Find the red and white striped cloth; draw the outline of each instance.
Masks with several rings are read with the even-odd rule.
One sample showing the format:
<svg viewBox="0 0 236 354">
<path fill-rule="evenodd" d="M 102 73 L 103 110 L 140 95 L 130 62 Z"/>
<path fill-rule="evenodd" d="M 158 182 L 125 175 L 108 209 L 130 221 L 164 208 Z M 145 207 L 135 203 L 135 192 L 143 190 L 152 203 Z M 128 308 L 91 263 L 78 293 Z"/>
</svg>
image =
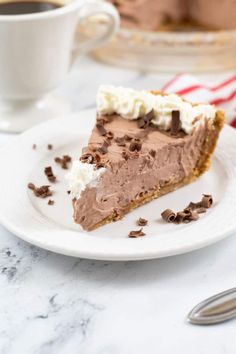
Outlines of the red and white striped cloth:
<svg viewBox="0 0 236 354">
<path fill-rule="evenodd" d="M 187 74 L 179 74 L 172 79 L 164 85 L 163 90 L 168 93 L 174 93 L 178 94 L 182 96 L 188 100 L 195 102 L 206 102 L 217 106 L 225 110 L 227 120 L 232 126 L 236 128 L 236 74 L 229 75 L 219 82 L 219 81 L 212 84 L 203 83 L 203 82 L 195 77 Z"/>
</svg>

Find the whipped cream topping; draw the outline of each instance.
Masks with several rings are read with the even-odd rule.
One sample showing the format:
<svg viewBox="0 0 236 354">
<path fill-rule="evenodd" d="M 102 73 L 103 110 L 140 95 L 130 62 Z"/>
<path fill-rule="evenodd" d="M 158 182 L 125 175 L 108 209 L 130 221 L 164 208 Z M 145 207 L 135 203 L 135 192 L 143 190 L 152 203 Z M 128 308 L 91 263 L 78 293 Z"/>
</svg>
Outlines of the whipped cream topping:
<svg viewBox="0 0 236 354">
<path fill-rule="evenodd" d="M 185 101 L 180 97 L 174 94 L 164 95 L 159 94 L 155 95 L 148 91 L 137 91 L 127 88 L 102 85 L 99 89 L 97 96 L 97 107 L 98 113 L 102 115 L 117 114 L 121 115 L 123 118 L 132 120 L 140 118 L 144 116 L 152 110 L 154 113 L 154 117 L 152 123 L 165 130 L 169 130 L 171 125 L 172 111 L 176 110 L 180 111 L 181 129 L 187 134 L 191 134 L 194 128 L 204 122 L 205 119 L 214 119 L 216 111 L 214 106 L 207 104 L 200 104 L 193 106 L 188 102 Z"/>
<path fill-rule="evenodd" d="M 66 179 L 68 180 L 69 186 L 71 193 L 72 198 L 79 198 L 81 194 L 81 192 L 85 190 L 85 189 L 88 185 L 92 187 L 96 185 L 102 173 L 103 174 L 104 173 L 106 169 L 104 168 L 95 169 L 95 166 L 91 164 L 83 163 L 78 160 L 74 160 L 70 172 L 67 174 Z"/>
</svg>

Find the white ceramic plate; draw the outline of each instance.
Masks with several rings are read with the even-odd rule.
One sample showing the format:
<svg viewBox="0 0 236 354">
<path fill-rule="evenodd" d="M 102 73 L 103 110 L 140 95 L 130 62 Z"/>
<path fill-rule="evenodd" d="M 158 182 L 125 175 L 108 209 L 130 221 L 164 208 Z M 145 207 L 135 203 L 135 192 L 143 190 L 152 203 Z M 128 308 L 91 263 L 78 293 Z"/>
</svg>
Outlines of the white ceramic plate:
<svg viewBox="0 0 236 354">
<path fill-rule="evenodd" d="M 79 155 L 81 149 L 86 143 L 95 119 L 95 111 L 89 110 L 61 119 L 49 121 L 30 130 L 17 138 L 14 142 L 0 150 L 0 164 L 1 168 L 0 179 L 0 222 L 8 229 L 21 238 L 37 246 L 56 252 L 68 255 L 89 258 L 107 260 L 127 260 L 148 259 L 169 256 L 188 252 L 211 244 L 231 234 L 236 228 L 236 132 L 228 126 L 224 128 L 210 171 L 196 182 L 167 195 L 135 210 L 126 216 L 123 220 L 107 225 L 89 233 L 81 230 L 80 226 L 74 224 L 72 218 L 72 209 L 70 197 L 67 193 L 68 188 L 64 179 L 65 171 L 54 163 L 54 157 L 69 153 L 73 158 Z M 183 225 L 175 225 L 162 222 L 160 215 L 163 210 L 169 207 L 179 211 L 191 201 L 200 201 L 202 193 L 212 194 L 215 202 L 213 207 L 196 222 Z M 36 198 L 27 187 L 28 182 L 32 182 L 37 185 L 48 184 L 43 172 L 44 167 L 51 165 L 59 181 L 51 187 L 55 192 L 52 198 L 56 203 L 50 207 L 45 199 Z M 130 230 L 138 229 L 135 222 L 140 216 L 149 219 L 149 226 L 145 227 L 146 237 L 130 240 L 127 236 Z M 50 151 L 46 148 L 48 143 L 53 144 L 54 149 Z M 37 150 L 32 149 L 33 144 L 37 144 Z"/>
</svg>

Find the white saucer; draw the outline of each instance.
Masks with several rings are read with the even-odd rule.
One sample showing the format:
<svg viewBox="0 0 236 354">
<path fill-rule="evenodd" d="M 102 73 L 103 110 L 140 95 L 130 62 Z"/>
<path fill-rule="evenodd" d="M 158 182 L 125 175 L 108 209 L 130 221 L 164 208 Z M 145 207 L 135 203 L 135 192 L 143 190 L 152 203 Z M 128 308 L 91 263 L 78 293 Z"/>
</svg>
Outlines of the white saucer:
<svg viewBox="0 0 236 354">
<path fill-rule="evenodd" d="M 233 233 L 236 229 L 236 132 L 231 128 L 227 126 L 223 130 L 210 171 L 196 182 L 190 185 L 178 190 L 137 209 L 126 216 L 123 220 L 107 225 L 89 233 L 81 230 L 80 226 L 74 224 L 72 218 L 72 209 L 70 197 L 67 193 L 68 188 L 64 179 L 65 171 L 54 163 L 54 157 L 69 154 L 73 157 L 78 156 L 82 147 L 86 143 L 95 119 L 95 110 L 81 111 L 75 115 L 46 122 L 28 131 L 17 138 L 14 142 L 0 150 L 0 164 L 1 168 L 0 179 L 0 221 L 9 230 L 26 241 L 43 248 L 63 254 L 87 258 L 107 260 L 129 260 L 148 259 L 169 256 L 188 252 L 214 243 Z M 203 193 L 212 194 L 214 198 L 214 206 L 196 222 L 183 225 L 164 224 L 159 216 L 163 210 L 170 207 L 175 210 L 179 210 L 186 206 L 190 201 L 199 201 Z M 55 192 L 52 198 L 55 202 L 51 207 L 45 199 L 36 198 L 27 187 L 28 182 L 32 182 L 37 185 L 48 184 L 43 172 L 45 166 L 52 166 L 59 181 L 51 187 Z M 129 231 L 138 229 L 135 221 L 140 217 L 147 218 L 150 225 L 145 227 L 146 236 L 138 239 L 131 239 L 127 237 Z M 54 149 L 49 151 L 46 146 L 53 143 Z M 37 150 L 32 149 L 33 144 L 37 144 Z"/>
<path fill-rule="evenodd" d="M 0 131 L 8 133 L 19 133 L 31 128 L 36 125 L 51 119 L 63 117 L 71 112 L 71 104 L 64 96 L 57 94 L 53 92 L 38 99 L 26 100 L 0 100 Z"/>
</svg>

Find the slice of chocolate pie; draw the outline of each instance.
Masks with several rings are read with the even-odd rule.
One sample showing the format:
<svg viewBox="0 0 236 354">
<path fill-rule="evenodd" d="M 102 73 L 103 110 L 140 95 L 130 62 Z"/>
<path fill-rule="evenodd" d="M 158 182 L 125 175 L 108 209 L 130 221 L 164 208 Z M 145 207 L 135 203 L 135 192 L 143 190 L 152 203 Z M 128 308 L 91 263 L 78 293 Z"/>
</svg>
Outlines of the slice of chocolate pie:
<svg viewBox="0 0 236 354">
<path fill-rule="evenodd" d="M 120 219 L 126 213 L 139 206 L 189 183 L 197 178 L 209 168 L 211 156 L 224 123 L 224 112 L 216 110 L 214 106 L 203 104 L 192 104 L 173 94 L 167 95 L 157 92 L 142 91 L 138 92 L 130 89 L 110 86 L 101 86 L 97 96 L 97 120 L 87 145 L 83 150 L 80 160 L 74 161 L 68 177 L 74 208 L 74 220 L 86 230 L 92 230 L 107 223 Z"/>
</svg>

